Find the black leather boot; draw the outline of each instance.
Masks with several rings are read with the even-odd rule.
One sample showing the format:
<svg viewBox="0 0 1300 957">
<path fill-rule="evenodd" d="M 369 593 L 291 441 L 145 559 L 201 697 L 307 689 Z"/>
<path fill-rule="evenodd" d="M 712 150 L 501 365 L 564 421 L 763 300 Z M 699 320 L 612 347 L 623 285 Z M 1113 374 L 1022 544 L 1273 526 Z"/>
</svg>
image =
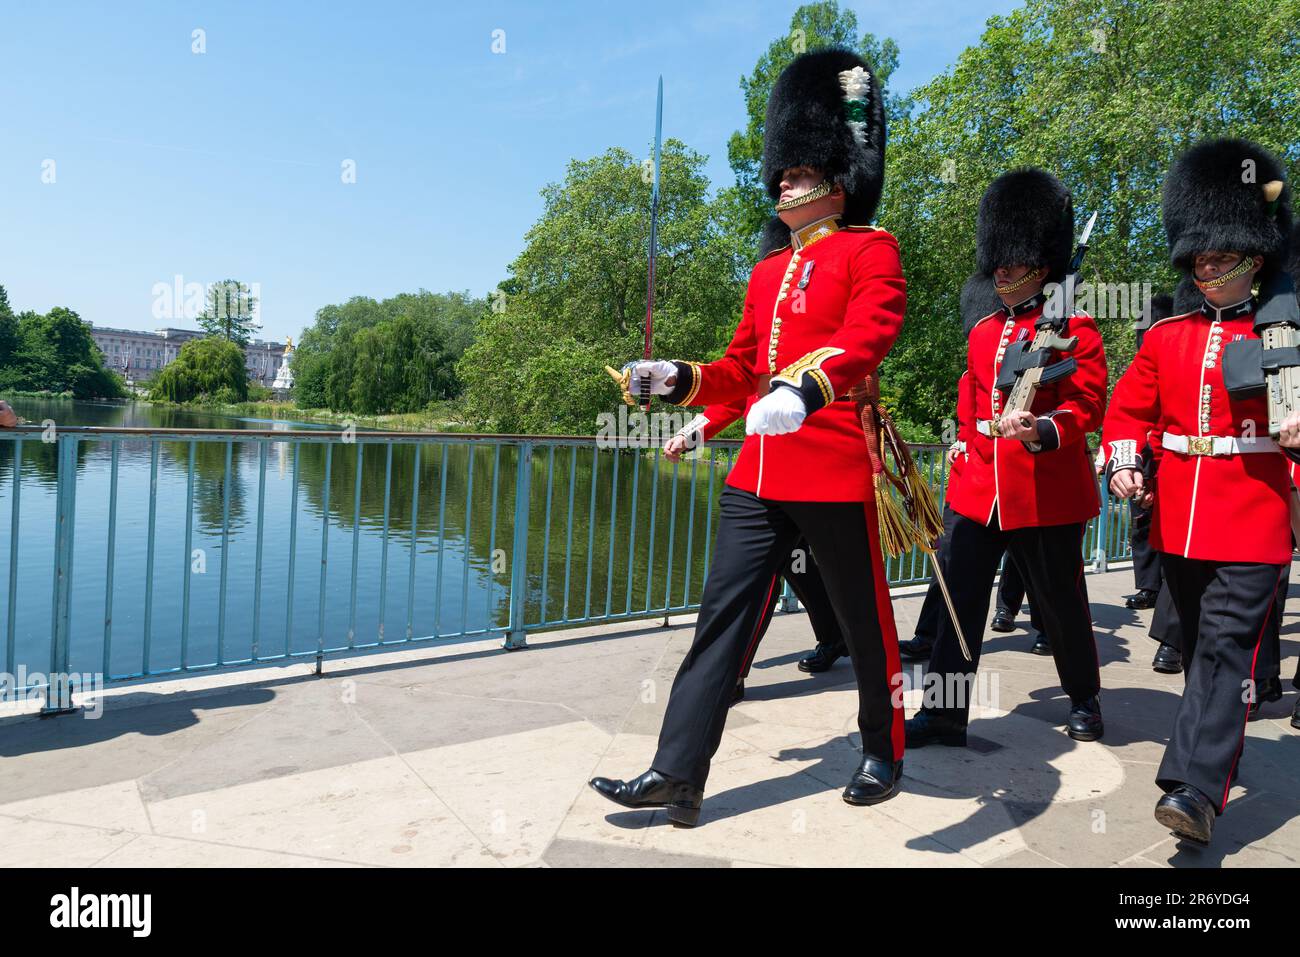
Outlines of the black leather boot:
<svg viewBox="0 0 1300 957">
<path fill-rule="evenodd" d="M 703 791 L 685 782 L 670 778 L 652 769 L 630 781 L 597 777 L 590 780 L 589 785 L 603 796 L 625 807 L 637 809 L 648 808 L 666 808 L 669 820 L 676 826 L 695 826 L 700 815 Z"/>
<path fill-rule="evenodd" d="M 1041 656 L 1051 656 L 1052 654 L 1050 643 L 1044 635 L 1038 634 L 1033 645 L 1031 646 L 1030 653 Z"/>
<path fill-rule="evenodd" d="M 1157 591 L 1146 589 L 1140 589 L 1137 593 L 1127 598 L 1125 604 L 1127 608 L 1134 609 L 1153 609 L 1156 605 L 1158 595 Z"/>
<path fill-rule="evenodd" d="M 1002 633 L 1008 633 L 1015 630 L 1015 625 L 1013 616 L 1005 609 L 1001 608 L 997 608 L 990 624 L 991 631 Z"/>
<path fill-rule="evenodd" d="M 913 718 L 905 720 L 905 745 L 909 748 L 923 747 L 930 744 L 937 744 L 956 747 L 965 747 L 967 742 L 966 721 L 955 713 L 923 708 Z"/>
<path fill-rule="evenodd" d="M 1298 699 L 1291 720 L 1291 727 L 1295 729 L 1300 729 L 1300 699 Z"/>
<path fill-rule="evenodd" d="M 903 764 L 902 760 L 891 763 L 866 755 L 841 796 L 845 802 L 854 805 L 872 805 L 889 799 L 898 792 Z"/>
<path fill-rule="evenodd" d="M 847 649 L 843 645 L 833 647 L 819 643 L 813 652 L 799 660 L 797 667 L 801 671 L 808 673 L 822 673 L 828 671 L 836 661 L 847 653 Z"/>
<path fill-rule="evenodd" d="M 1197 789 L 1189 785 L 1180 785 L 1160 798 L 1155 809 L 1155 817 L 1158 822 L 1171 830 L 1176 837 L 1189 840 L 1201 845 L 1208 845 L 1212 836 L 1216 813 L 1214 807 L 1208 798 Z"/>
<path fill-rule="evenodd" d="M 1152 669 L 1156 672 L 1166 674 L 1179 674 L 1183 670 L 1181 650 L 1162 642 L 1158 647 L 1152 661 Z"/>
<path fill-rule="evenodd" d="M 933 648 L 933 642 L 919 637 L 913 637 L 912 639 L 900 641 L 899 646 L 900 657 L 904 660 L 913 661 L 929 661 Z"/>
<path fill-rule="evenodd" d="M 1104 726 L 1098 697 L 1095 696 L 1089 700 L 1073 704 L 1067 720 L 1067 732 L 1072 739 L 1083 741 L 1095 741 L 1103 736 Z"/>
</svg>

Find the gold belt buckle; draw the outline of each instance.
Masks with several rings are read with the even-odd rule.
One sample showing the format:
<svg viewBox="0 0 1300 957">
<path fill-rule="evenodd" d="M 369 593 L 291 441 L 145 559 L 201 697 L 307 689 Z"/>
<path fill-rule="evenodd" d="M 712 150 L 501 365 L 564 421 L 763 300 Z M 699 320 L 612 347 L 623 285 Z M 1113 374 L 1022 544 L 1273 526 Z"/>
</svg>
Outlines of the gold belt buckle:
<svg viewBox="0 0 1300 957">
<path fill-rule="evenodd" d="M 1195 456 L 1211 456 L 1214 454 L 1213 437 L 1209 436 L 1188 436 L 1188 454 Z"/>
</svg>

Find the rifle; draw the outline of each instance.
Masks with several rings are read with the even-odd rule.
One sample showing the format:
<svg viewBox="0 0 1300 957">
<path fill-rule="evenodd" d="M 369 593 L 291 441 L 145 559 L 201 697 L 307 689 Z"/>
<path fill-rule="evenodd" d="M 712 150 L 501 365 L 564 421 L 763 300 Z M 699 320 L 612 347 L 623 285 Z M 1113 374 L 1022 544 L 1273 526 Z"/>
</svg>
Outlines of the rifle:
<svg viewBox="0 0 1300 957">
<path fill-rule="evenodd" d="M 1300 410 L 1300 307 L 1292 277 L 1287 272 L 1278 272 L 1261 288 L 1261 304 L 1255 315 L 1254 328 L 1260 338 L 1256 340 L 1240 340 L 1229 343 L 1224 349 L 1223 370 L 1225 387 L 1233 397 L 1246 397 L 1263 391 L 1267 400 L 1269 436 L 1276 438 L 1285 419 Z"/>
<path fill-rule="evenodd" d="M 1051 363 L 1052 352 L 1069 353 L 1077 343 L 1077 337 L 1064 337 L 1060 334 L 1068 320 L 1074 313 L 1074 291 L 1078 275 L 1097 216 L 1095 212 L 1087 223 L 1073 257 L 1065 280 L 1045 305 L 1031 341 L 1012 343 L 1006 348 L 995 386 L 1005 397 L 1003 414 L 1029 411 L 1039 387 L 1056 381 L 1073 373 L 1078 365 L 1073 357 Z"/>
</svg>

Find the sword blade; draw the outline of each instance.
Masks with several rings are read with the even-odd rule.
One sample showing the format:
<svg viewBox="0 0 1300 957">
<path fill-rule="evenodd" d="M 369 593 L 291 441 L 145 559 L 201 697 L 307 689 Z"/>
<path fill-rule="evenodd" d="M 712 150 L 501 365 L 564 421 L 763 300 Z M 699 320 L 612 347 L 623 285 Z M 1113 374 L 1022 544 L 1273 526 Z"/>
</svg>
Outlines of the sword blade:
<svg viewBox="0 0 1300 957">
<path fill-rule="evenodd" d="M 950 618 L 958 638 L 960 648 L 966 661 L 973 661 L 946 582 L 938 560 L 938 554 L 936 549 L 935 560 L 933 564 L 936 578 L 949 613 Z"/>
<path fill-rule="evenodd" d="M 655 164 L 652 203 L 657 207 L 659 195 L 660 175 L 661 145 L 663 95 L 663 87 L 662 76 L 658 77 L 657 94 L 656 119 L 654 147 L 654 160 Z"/>
<path fill-rule="evenodd" d="M 648 259 L 648 275 L 647 306 L 644 335 L 644 359 L 649 360 L 652 356 L 653 330 L 653 316 L 655 297 L 655 268 L 657 256 L 657 216 L 659 201 L 660 181 L 661 145 L 663 90 L 662 75 L 658 79 L 654 149 L 654 162 Z M 643 380 L 642 395 L 642 407 L 645 412 L 649 413 L 650 399 L 648 392 L 648 380 Z"/>
</svg>

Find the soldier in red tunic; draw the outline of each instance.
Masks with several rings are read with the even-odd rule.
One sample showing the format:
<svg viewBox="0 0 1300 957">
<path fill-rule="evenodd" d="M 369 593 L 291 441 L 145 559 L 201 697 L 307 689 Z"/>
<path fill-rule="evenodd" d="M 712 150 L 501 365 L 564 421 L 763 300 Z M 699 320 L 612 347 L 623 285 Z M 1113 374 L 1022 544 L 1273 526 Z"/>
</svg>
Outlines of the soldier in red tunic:
<svg viewBox="0 0 1300 957">
<path fill-rule="evenodd" d="M 948 549 L 953 526 L 957 517 L 950 504 L 968 456 L 966 440 L 960 437 L 974 427 L 973 393 L 965 387 L 968 374 L 964 372 L 958 383 L 957 437 L 946 454 L 949 471 L 942 513 L 944 532 L 938 544 L 937 555 L 941 555 Z M 913 638 L 900 642 L 900 656 L 905 661 L 928 661 L 932 653 L 941 621 L 949 614 L 937 579 L 932 581 L 926 593 L 918 616 Z M 964 338 L 968 338 L 975 325 L 1001 306 L 992 278 L 976 272 L 964 284 L 959 299 Z M 996 608 L 990 628 L 998 633 L 1015 631 L 1015 620 L 1025 597 L 1024 577 L 1011 559 L 1006 558 L 998 588 Z M 1036 604 L 1030 603 L 1031 626 L 1039 635 L 1031 650 L 1037 654 L 1051 654 L 1041 633 L 1041 624 Z"/>
<path fill-rule="evenodd" d="M 1254 284 L 1265 281 L 1285 263 L 1290 225 L 1289 190 L 1277 159 L 1255 144 L 1240 140 L 1216 140 L 1193 147 L 1174 162 L 1163 187 L 1163 217 L 1174 266 L 1193 277 L 1204 296 L 1198 309 L 1151 325 L 1133 362 L 1117 384 L 1103 428 L 1103 447 L 1111 489 L 1118 495 L 1153 502 L 1152 547 L 1161 552 L 1165 576 L 1180 624 L 1186 684 L 1170 740 L 1155 779 L 1164 793 L 1154 815 L 1177 836 L 1201 843 L 1209 842 L 1217 815 L 1224 811 L 1244 743 L 1246 724 L 1261 676 L 1261 653 L 1274 621 L 1277 584 L 1289 569 L 1292 549 L 1288 505 L 1291 486 L 1287 459 L 1300 444 L 1300 414 L 1283 423 L 1277 442 L 1268 436 L 1268 404 L 1263 394 L 1229 393 L 1224 369 L 1234 348 L 1256 338 Z M 1154 483 L 1147 484 L 1138 452 L 1149 440 L 1159 464 Z"/>
<path fill-rule="evenodd" d="M 1100 335 L 1092 318 L 1080 313 L 1065 319 L 1061 335 L 1078 338 L 1071 354 L 1078 366 L 1069 376 L 1038 388 L 1030 411 L 1005 412 L 1003 395 L 995 386 L 1008 346 L 1034 337 L 1045 307 L 1044 285 L 1065 279 L 1074 246 L 1071 195 L 1055 177 L 1035 168 L 1007 172 L 992 183 L 981 201 L 977 228 L 979 268 L 994 280 L 1003 306 L 974 325 L 969 338 L 961 407 L 973 409 L 972 420 L 962 425 L 968 458 L 950 503 L 957 516 L 942 566 L 973 661 L 966 661 L 950 622 L 942 622 L 931 658 L 922 708 L 906 725 L 907 744 L 913 747 L 936 743 L 964 747 L 974 679 L 988 613 L 990 590 L 1004 549 L 1024 572 L 1070 706 L 1066 729 L 1077 740 L 1095 740 L 1103 734 L 1099 700 L 1099 669 L 1082 566 L 1082 547 L 1085 524 L 1100 511 L 1096 482 L 1085 438 L 1101 424 L 1108 375 Z"/>
<path fill-rule="evenodd" d="M 770 582 L 802 535 L 815 553 L 850 652 L 858 687 L 862 761 L 842 795 L 848 803 L 869 804 L 891 798 L 900 784 L 904 744 L 898 651 L 873 496 L 873 473 L 861 421 L 849 392 L 876 371 L 900 331 L 907 299 L 897 240 L 869 224 L 880 197 L 886 134 L 881 89 L 864 60 L 849 51 L 830 49 L 803 54 L 786 67 L 774 86 L 767 108 L 762 176 L 780 220 L 788 239 L 756 264 L 751 275 L 739 325 L 722 359 L 707 364 L 646 360 L 629 367 L 633 393 L 648 379 L 651 391 L 680 406 L 746 401 L 746 439 L 721 496 L 719 529 L 693 641 L 673 685 L 651 770 L 629 781 L 595 778 L 591 786 L 624 807 L 664 807 L 675 824 L 696 824 L 712 756 L 719 745 L 734 684 Z"/>
</svg>

